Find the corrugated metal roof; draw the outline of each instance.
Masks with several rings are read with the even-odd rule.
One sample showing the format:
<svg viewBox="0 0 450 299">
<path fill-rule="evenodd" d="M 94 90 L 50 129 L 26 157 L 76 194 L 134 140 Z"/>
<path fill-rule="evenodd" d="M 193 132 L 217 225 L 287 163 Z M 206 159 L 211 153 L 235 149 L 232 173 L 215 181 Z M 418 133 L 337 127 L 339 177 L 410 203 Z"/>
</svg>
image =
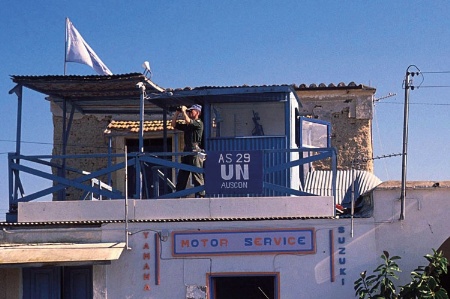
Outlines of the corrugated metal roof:
<svg viewBox="0 0 450 299">
<path fill-rule="evenodd" d="M 41 93 L 48 95 L 50 99 L 62 108 L 63 103 L 63 99 L 66 99 L 69 112 L 72 106 L 79 112 L 87 114 L 104 114 L 108 113 L 127 114 L 139 114 L 140 110 L 140 89 L 135 85 L 138 83 L 145 83 L 147 94 L 154 93 L 160 94 L 164 93 L 164 89 L 155 84 L 142 74 L 138 73 L 132 73 L 130 74 L 103 76 L 12 76 L 13 82 Z M 145 106 L 146 113 L 152 112 L 156 108 L 149 105 Z"/>
<path fill-rule="evenodd" d="M 355 182 L 355 200 L 361 195 L 373 189 L 383 182 L 370 172 L 358 170 L 337 170 L 336 187 L 336 199 L 338 203 L 349 202 L 351 201 L 352 193 L 352 183 Z M 307 177 L 305 183 L 304 191 L 310 193 L 322 196 L 332 196 L 332 171 L 311 171 Z"/>
<path fill-rule="evenodd" d="M 207 86 L 178 88 L 174 89 L 170 88 L 166 89 L 159 86 L 140 73 L 131 73 L 129 74 L 80 76 L 70 75 L 63 75 L 25 76 L 15 75 L 11 76 L 13 82 L 47 95 L 54 102 L 62 108 L 64 99 L 66 99 L 68 112 L 73 107 L 79 112 L 86 114 L 138 114 L 140 106 L 140 90 L 135 85 L 140 82 L 144 83 L 146 87 L 147 101 L 159 107 L 177 106 L 181 104 L 190 106 L 195 103 L 204 103 L 206 97 L 214 96 L 216 101 L 235 101 L 240 100 L 251 101 L 275 100 L 268 95 L 276 93 L 284 93 L 293 91 L 312 90 L 335 89 L 375 89 L 352 82 L 348 84 L 340 83 L 336 85 L 332 83 L 327 85 L 323 83 L 298 86 L 294 84 L 265 85 L 215 86 Z M 145 112 L 149 114 L 156 112 L 162 112 L 151 105 L 145 105 Z M 239 99 L 233 98 L 228 95 L 240 95 Z"/>
</svg>

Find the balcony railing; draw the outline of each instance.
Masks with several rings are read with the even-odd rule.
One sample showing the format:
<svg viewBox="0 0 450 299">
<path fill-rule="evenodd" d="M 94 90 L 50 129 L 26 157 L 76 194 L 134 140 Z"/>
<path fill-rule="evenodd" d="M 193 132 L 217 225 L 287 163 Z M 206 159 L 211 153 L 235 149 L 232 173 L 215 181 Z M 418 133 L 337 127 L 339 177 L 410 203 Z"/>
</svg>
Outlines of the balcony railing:
<svg viewBox="0 0 450 299">
<path fill-rule="evenodd" d="M 181 169 L 193 172 L 204 173 L 204 169 L 184 164 L 178 162 L 182 156 L 197 154 L 184 152 L 172 153 L 127 153 L 125 162 L 125 154 L 46 155 L 32 156 L 9 154 L 9 215 L 17 214 L 18 202 L 29 202 L 51 196 L 52 200 L 106 200 L 123 199 L 127 196 L 136 199 L 176 198 L 190 196 L 197 192 L 205 190 L 205 186 L 192 187 L 176 192 L 175 187 L 176 173 Z M 302 191 L 302 177 L 298 178 L 299 184 L 292 184 L 291 169 L 296 168 L 296 174 L 302 176 L 305 169 L 304 164 L 308 165 L 318 160 L 329 159 L 334 179 L 332 186 L 332 194 L 335 195 L 336 183 L 336 154 L 334 148 L 318 148 L 314 149 L 278 149 L 262 150 L 263 157 L 263 194 L 246 194 L 241 196 L 291 196 L 314 195 Z M 33 181 L 44 180 L 49 182 L 45 185 L 50 186 L 29 194 L 25 192 L 24 180 L 25 176 Z M 100 158 L 105 167 L 91 171 L 82 170 L 70 165 L 79 165 L 82 158 L 84 162 L 92 161 L 91 165 Z M 231 197 L 235 194 L 207 194 L 208 197 Z M 115 172 L 115 178 L 124 178 L 123 184 L 113 183 L 112 177 Z M 74 192 L 67 193 L 68 189 L 78 191 Z M 123 172 L 120 176 L 116 172 Z M 74 198 L 74 193 L 79 195 Z"/>
</svg>

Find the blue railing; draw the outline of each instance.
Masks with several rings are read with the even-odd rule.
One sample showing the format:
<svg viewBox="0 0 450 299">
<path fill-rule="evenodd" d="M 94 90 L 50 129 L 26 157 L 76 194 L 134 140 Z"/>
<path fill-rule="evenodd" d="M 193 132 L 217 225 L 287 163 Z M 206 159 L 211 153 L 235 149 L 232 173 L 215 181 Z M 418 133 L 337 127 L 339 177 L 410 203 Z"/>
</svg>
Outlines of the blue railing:
<svg viewBox="0 0 450 299">
<path fill-rule="evenodd" d="M 124 171 L 131 180 L 127 180 L 128 193 L 130 198 L 145 199 L 172 198 L 183 197 L 205 190 L 205 186 L 194 187 L 175 192 L 175 180 L 177 171 L 181 169 L 193 172 L 204 173 L 204 169 L 184 164 L 178 162 L 183 155 L 192 155 L 197 153 L 179 152 L 181 153 L 128 153 L 126 163 L 124 154 L 54 155 L 29 156 L 12 153 L 8 154 L 9 166 L 9 213 L 17 213 L 18 202 L 29 202 L 51 195 L 53 200 L 67 200 L 67 190 L 71 188 L 78 190 L 79 197 L 70 199 L 78 199 L 82 200 L 91 199 L 125 199 L 125 190 L 117 190 L 117 181 L 113 185 L 111 177 L 114 172 Z M 266 149 L 262 151 L 264 157 L 263 178 L 263 194 L 248 194 L 244 196 L 292 196 L 315 195 L 302 191 L 301 185 L 291 186 L 291 169 L 295 167 L 303 169 L 302 165 L 329 158 L 333 172 L 333 177 L 336 177 L 336 154 L 334 148 L 325 148 L 321 149 Z M 23 181 L 24 176 L 29 176 L 47 180 L 51 186 L 27 195 Z M 103 168 L 88 172 L 70 166 L 77 165 L 76 161 L 81 159 L 105 159 L 107 165 Z M 206 194 L 210 197 L 236 197 L 236 194 Z M 299 158 L 292 159 L 293 152 Z M 332 189 L 336 188 L 335 178 Z"/>
</svg>

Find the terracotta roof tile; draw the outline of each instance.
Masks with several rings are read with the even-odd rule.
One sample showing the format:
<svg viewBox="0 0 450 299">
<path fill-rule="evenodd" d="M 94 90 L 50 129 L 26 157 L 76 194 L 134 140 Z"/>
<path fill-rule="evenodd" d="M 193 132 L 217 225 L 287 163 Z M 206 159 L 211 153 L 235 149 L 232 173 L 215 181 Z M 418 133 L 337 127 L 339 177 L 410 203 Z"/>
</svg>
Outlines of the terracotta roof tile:
<svg viewBox="0 0 450 299">
<path fill-rule="evenodd" d="M 115 120 L 112 120 L 105 130 L 105 133 L 109 133 L 112 131 L 126 131 L 134 133 L 138 133 L 140 126 L 140 121 Z M 163 124 L 163 120 L 144 120 L 144 132 L 156 132 L 163 131 L 164 127 Z M 171 125 L 171 120 L 167 120 L 167 130 L 175 130 Z M 178 123 L 182 123 L 183 121 L 178 120 Z"/>
<path fill-rule="evenodd" d="M 345 88 L 356 89 L 373 89 L 375 88 L 365 85 L 356 83 L 352 81 L 347 84 L 343 82 L 325 84 L 327 83 L 321 83 L 317 84 L 313 83 L 308 85 L 304 83 L 299 85 L 295 84 L 283 84 L 261 85 L 252 85 L 252 86 L 245 84 L 241 85 L 227 86 L 205 86 L 191 87 L 187 86 L 183 88 L 167 88 L 166 91 L 188 91 L 192 90 L 215 89 L 235 88 L 256 87 L 268 87 L 273 86 L 271 87 L 284 86 L 292 86 L 295 90 L 314 89 L 341 89 Z"/>
<path fill-rule="evenodd" d="M 326 83 L 322 83 L 318 84 L 313 83 L 309 85 L 305 84 L 304 83 L 297 86 L 297 85 L 293 84 L 294 89 L 297 90 L 318 89 L 324 90 L 325 89 L 375 89 L 372 87 L 361 84 L 358 84 L 354 82 L 351 82 L 347 84 L 343 83 L 345 82 L 341 82 L 337 84 L 333 83 L 329 83 L 328 86 Z"/>
</svg>

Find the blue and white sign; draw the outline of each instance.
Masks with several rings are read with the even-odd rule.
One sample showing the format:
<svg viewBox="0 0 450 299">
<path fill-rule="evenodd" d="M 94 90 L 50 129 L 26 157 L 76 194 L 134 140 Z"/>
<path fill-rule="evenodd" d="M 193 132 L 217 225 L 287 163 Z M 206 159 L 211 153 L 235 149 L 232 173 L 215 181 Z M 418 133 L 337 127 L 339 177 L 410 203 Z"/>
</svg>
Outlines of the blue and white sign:
<svg viewBox="0 0 450 299">
<path fill-rule="evenodd" d="M 297 229 L 264 230 L 234 231 L 205 231 L 201 232 L 177 231 L 172 233 L 173 247 L 172 256 L 217 255 L 261 254 L 295 253 L 298 254 L 314 254 L 316 251 L 315 230 L 311 228 Z"/>
<path fill-rule="evenodd" d="M 211 194 L 261 194 L 263 183 L 263 155 L 262 151 L 227 151 L 225 152 L 208 152 L 207 160 L 205 163 L 205 185 L 206 193 Z"/>
</svg>

